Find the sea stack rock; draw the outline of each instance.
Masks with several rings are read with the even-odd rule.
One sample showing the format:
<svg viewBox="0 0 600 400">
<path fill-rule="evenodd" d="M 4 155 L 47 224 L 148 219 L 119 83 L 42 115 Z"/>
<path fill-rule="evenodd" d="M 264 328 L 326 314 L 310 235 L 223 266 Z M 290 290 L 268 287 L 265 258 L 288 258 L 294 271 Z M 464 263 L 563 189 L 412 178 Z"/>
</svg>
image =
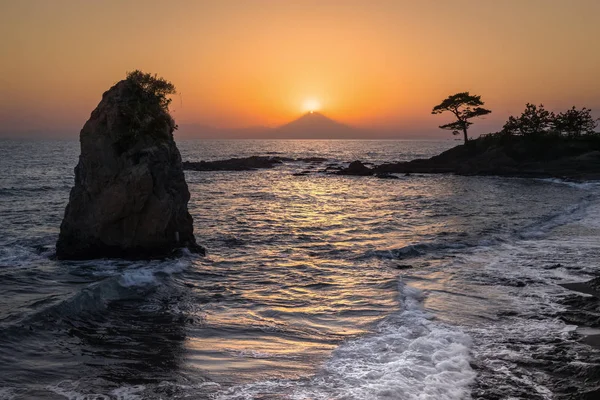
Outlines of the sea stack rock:
<svg viewBox="0 0 600 400">
<path fill-rule="evenodd" d="M 107 91 L 80 133 L 81 154 L 75 170 L 75 184 L 70 193 L 56 248 L 58 259 L 127 258 L 150 258 L 166 256 L 179 248 L 188 248 L 194 252 L 204 253 L 204 249 L 196 243 L 193 231 L 193 220 L 187 208 L 190 195 L 182 167 L 181 157 L 172 135 L 176 126 L 168 111 L 169 100 L 166 95 L 175 93 L 172 83 L 136 70 Z"/>
</svg>

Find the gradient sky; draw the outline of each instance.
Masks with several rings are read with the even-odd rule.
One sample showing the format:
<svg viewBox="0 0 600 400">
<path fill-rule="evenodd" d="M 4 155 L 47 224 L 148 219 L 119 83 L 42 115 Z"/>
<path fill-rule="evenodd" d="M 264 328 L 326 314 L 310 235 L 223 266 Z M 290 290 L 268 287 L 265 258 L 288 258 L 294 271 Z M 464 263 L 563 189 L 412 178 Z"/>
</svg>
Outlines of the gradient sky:
<svg viewBox="0 0 600 400">
<path fill-rule="evenodd" d="M 573 105 L 590 107 L 600 117 L 600 0 L 453 0 L 277 1 L 242 0 L 134 1 L 0 0 L 0 131 L 12 133 L 28 131 L 58 131 L 76 135 L 105 90 L 134 68 L 157 73 L 173 82 L 181 94 L 173 100 L 173 114 L 179 124 L 204 124 L 221 127 L 278 126 L 303 114 L 307 101 L 320 102 L 320 112 L 349 125 L 397 132 L 399 136 L 416 132 L 434 133 L 446 138 L 449 134 L 436 128 L 449 120 L 449 116 L 430 116 L 431 108 L 449 94 L 467 90 L 480 95 L 494 114 L 475 124 L 479 132 L 499 129 L 508 115 L 520 112 L 526 102 L 541 103 L 556 111 Z"/>
</svg>

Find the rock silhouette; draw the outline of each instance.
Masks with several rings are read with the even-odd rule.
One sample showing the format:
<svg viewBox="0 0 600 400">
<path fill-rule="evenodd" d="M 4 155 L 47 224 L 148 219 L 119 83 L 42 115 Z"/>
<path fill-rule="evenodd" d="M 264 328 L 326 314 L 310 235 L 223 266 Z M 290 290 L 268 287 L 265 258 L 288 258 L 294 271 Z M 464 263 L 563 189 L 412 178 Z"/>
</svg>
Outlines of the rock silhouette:
<svg viewBox="0 0 600 400">
<path fill-rule="evenodd" d="M 600 180 L 600 140 L 594 137 L 575 139 L 556 137 L 547 138 L 543 140 L 532 140 L 522 137 L 515 137 L 504 142 L 492 137 L 482 137 L 471 141 L 468 146 L 460 145 L 428 159 L 418 159 L 406 162 L 379 165 L 373 169 L 374 174 L 397 173 L 453 173 L 461 175 L 486 175 L 543 178 L 557 178 L 579 180 Z"/>
<path fill-rule="evenodd" d="M 58 259 L 88 259 L 106 257 L 133 258 L 149 258 L 167 256 L 175 249 L 188 247 L 191 251 L 203 253 L 204 249 L 197 244 L 193 232 L 193 220 L 187 209 L 190 194 L 185 179 L 180 156 L 172 135 L 176 126 L 164 104 L 164 98 L 158 97 L 134 80 L 128 78 L 119 82 L 104 94 L 101 101 L 80 132 L 81 155 L 75 170 L 75 181 L 60 229 L 56 250 Z"/>
<path fill-rule="evenodd" d="M 368 167 L 363 164 L 362 162 L 357 160 L 350 163 L 348 167 L 336 172 L 337 175 L 366 176 L 373 175 L 374 171 Z"/>
<path fill-rule="evenodd" d="M 224 160 L 210 161 L 199 161 L 197 162 L 183 161 L 183 170 L 204 171 L 248 171 L 260 169 L 267 169 L 272 168 L 284 161 L 289 161 L 293 159 L 267 156 L 252 156 L 245 158 L 233 158 Z"/>
</svg>

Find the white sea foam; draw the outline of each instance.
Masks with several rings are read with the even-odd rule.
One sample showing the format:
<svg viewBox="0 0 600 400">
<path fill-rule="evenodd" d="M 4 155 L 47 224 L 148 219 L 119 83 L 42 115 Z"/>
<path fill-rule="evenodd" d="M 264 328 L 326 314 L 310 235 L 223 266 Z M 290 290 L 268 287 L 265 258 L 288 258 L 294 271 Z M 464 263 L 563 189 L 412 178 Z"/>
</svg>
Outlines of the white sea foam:
<svg viewBox="0 0 600 400">
<path fill-rule="evenodd" d="M 553 178 L 540 178 L 541 181 L 564 185 L 581 189 L 595 189 L 600 188 L 600 181 L 594 181 L 578 182 Z"/>
<path fill-rule="evenodd" d="M 0 387 L 0 400 L 12 400 L 17 397 L 16 396 L 16 392 L 14 388 L 6 387 Z"/>
<path fill-rule="evenodd" d="M 111 400 L 109 396 L 107 395 L 92 393 L 85 394 L 80 391 L 81 389 L 79 388 L 80 384 L 78 381 L 65 380 L 53 385 L 47 386 L 46 389 L 52 392 L 69 400 Z"/>
<path fill-rule="evenodd" d="M 142 385 L 137 385 L 133 386 L 129 385 L 124 386 L 111 390 L 109 394 L 89 393 L 84 393 L 85 390 L 79 381 L 65 380 L 53 385 L 47 386 L 46 389 L 69 400 L 140 400 L 144 398 L 142 394 L 146 388 Z"/>
<path fill-rule="evenodd" d="M 24 246 L 16 245 L 11 246 L 0 246 L 0 264 L 5 265 L 10 265 L 14 267 L 18 267 L 27 266 L 31 264 L 32 260 L 38 260 L 47 258 L 49 254 L 45 253 L 41 254 L 36 253 L 32 248 Z"/>
<path fill-rule="evenodd" d="M 581 357 L 576 347 L 577 333 L 584 334 L 590 333 L 564 321 L 560 316 L 569 311 L 568 306 L 563 300 L 575 294 L 562 287 L 560 283 L 586 281 L 596 273 L 600 243 L 598 239 L 599 233 L 600 203 L 587 199 L 584 203 L 569 209 L 562 215 L 558 215 L 542 225 L 536 240 L 530 240 L 533 236 L 489 248 L 479 248 L 456 259 L 461 265 L 445 272 L 446 279 L 469 283 L 463 295 L 476 292 L 484 294 L 486 311 L 491 314 L 498 313 L 494 318 L 480 320 L 477 324 L 464 328 L 473 339 L 472 353 L 485 385 L 483 390 L 496 390 L 506 396 L 511 393 L 520 398 L 526 392 L 537 398 L 551 399 L 557 383 L 544 362 L 560 361 L 563 369 L 571 368 L 574 361 Z"/>
<path fill-rule="evenodd" d="M 212 393 L 220 387 L 218 383 L 209 381 L 192 384 L 182 384 L 174 382 L 162 381 L 158 386 L 132 385 L 126 385 L 113 389 L 107 389 L 107 393 L 94 393 L 90 390 L 86 390 L 86 384 L 78 380 L 63 380 L 56 384 L 47 386 L 45 389 L 69 400 L 141 400 L 149 398 L 155 398 L 162 399 L 167 397 L 155 397 L 156 388 L 160 393 L 166 389 L 168 393 L 176 393 L 181 394 L 185 398 L 189 398 L 191 393 L 201 393 L 205 394 Z M 0 400 L 11 400 L 15 397 L 2 397 L 3 393 L 0 388 Z M 173 398 L 181 398 L 177 396 Z"/>
<path fill-rule="evenodd" d="M 118 400 L 140 400 L 144 397 L 140 394 L 145 390 L 145 386 L 141 385 L 137 385 L 135 386 L 125 386 L 112 390 L 111 393 L 112 397 Z"/>
<path fill-rule="evenodd" d="M 124 287 L 146 286 L 158 283 L 157 282 L 157 274 L 161 273 L 169 275 L 180 273 L 184 271 L 190 264 L 190 259 L 178 259 L 180 260 L 156 261 L 132 265 L 122 272 L 120 274 L 118 281 L 120 285 Z M 115 275 L 114 271 L 109 273 L 111 275 Z"/>
<path fill-rule="evenodd" d="M 241 400 L 252 399 L 260 393 L 288 393 L 289 398 L 299 400 L 328 400 L 423 399 L 450 400 L 467 398 L 476 374 L 469 365 L 471 338 L 458 329 L 438 322 L 421 306 L 425 293 L 400 283 L 402 310 L 380 323 L 374 334 L 346 342 L 337 348 L 319 372 L 311 379 L 294 383 L 290 381 L 265 381 L 234 387 L 218 395 L 217 399 Z"/>
<path fill-rule="evenodd" d="M 154 271 L 147 269 L 138 269 L 130 271 L 124 272 L 119 279 L 119 284 L 125 287 L 141 286 L 145 286 L 156 282 Z"/>
</svg>

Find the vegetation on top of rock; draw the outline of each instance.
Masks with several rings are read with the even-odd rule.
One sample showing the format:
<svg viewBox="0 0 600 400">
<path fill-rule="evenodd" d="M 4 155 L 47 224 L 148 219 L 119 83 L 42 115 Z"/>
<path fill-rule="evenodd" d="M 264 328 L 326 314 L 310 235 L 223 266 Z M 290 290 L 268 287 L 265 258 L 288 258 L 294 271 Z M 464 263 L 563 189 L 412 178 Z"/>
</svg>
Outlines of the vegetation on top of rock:
<svg viewBox="0 0 600 400">
<path fill-rule="evenodd" d="M 174 84 L 154 74 L 146 73 L 139 70 L 127 73 L 126 79 L 118 83 L 122 86 L 119 111 L 126 117 L 122 122 L 126 122 L 122 130 L 122 135 L 119 141 L 114 144 L 118 154 L 127 151 L 138 141 L 141 135 L 149 135 L 155 138 L 167 139 L 172 136 L 172 132 L 178 128 L 168 110 L 171 100 L 169 96 L 177 93 Z"/>
<path fill-rule="evenodd" d="M 168 108 L 172 100 L 168 96 L 177 94 L 175 86 L 170 82 L 161 77 L 159 77 L 155 74 L 145 73 L 139 70 L 135 70 L 127 73 L 126 80 L 134 84 L 146 93 L 148 97 L 156 99 L 158 103 L 164 111 L 168 112 Z"/>
<path fill-rule="evenodd" d="M 597 124 L 596 120 L 591 116 L 591 110 L 584 107 L 579 111 L 575 106 L 564 112 L 557 114 L 546 110 L 542 104 L 538 106 L 528 103 L 525 109 L 519 117 L 510 116 L 499 135 L 520 136 L 535 138 L 554 136 L 562 136 L 570 138 L 575 138 L 592 135 L 599 135 L 595 131 Z"/>
<path fill-rule="evenodd" d="M 597 126 L 597 121 L 591 116 L 591 110 L 584 107 L 580 110 L 578 110 L 573 106 L 572 108 L 564 112 L 557 114 L 553 122 L 554 127 L 557 131 L 561 132 L 569 137 L 576 137 L 585 135 L 596 134 L 595 130 Z"/>
<path fill-rule="evenodd" d="M 479 95 L 472 95 L 468 92 L 462 92 L 450 96 L 441 103 L 433 108 L 432 114 L 439 114 L 448 111 L 454 114 L 456 121 L 440 126 L 441 129 L 452 130 L 454 135 L 458 135 L 462 132 L 464 136 L 464 141 L 467 145 L 468 139 L 467 130 L 473 123 L 468 120 L 491 113 L 492 111 L 481 107 L 484 103 Z"/>
<path fill-rule="evenodd" d="M 510 116 L 503 128 L 504 132 L 512 135 L 533 136 L 547 133 L 551 130 L 554 114 L 546 110 L 541 103 L 539 107 L 533 104 L 527 103 L 525 109 L 519 117 Z"/>
</svg>

